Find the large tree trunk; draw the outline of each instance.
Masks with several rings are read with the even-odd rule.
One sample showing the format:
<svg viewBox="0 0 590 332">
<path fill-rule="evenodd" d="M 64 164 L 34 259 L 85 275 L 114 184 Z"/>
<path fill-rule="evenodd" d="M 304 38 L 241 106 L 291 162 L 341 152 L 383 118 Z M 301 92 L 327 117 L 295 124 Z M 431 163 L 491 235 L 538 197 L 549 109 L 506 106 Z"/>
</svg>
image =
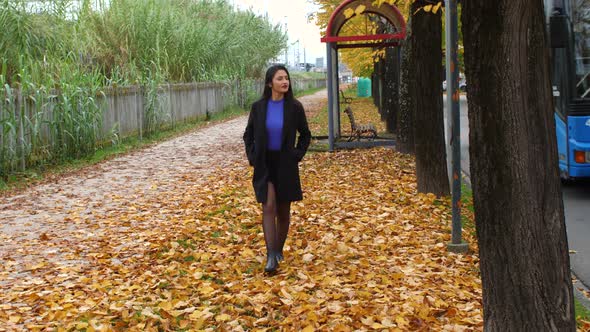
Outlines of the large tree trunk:
<svg viewBox="0 0 590 332">
<path fill-rule="evenodd" d="M 382 122 L 385 118 L 383 106 L 383 97 L 381 93 L 383 90 L 381 85 L 383 81 L 382 78 L 382 61 L 378 61 L 373 64 L 374 68 L 371 77 L 371 82 L 373 102 L 376 107 L 377 107 L 381 117 Z"/>
<path fill-rule="evenodd" d="M 414 71 L 417 85 L 415 90 L 410 92 L 414 94 L 415 105 L 414 109 L 415 119 L 415 127 L 416 171 L 418 182 L 418 192 L 433 193 L 438 196 L 448 196 L 450 191 L 447 168 L 444 132 L 444 122 L 442 88 L 439 80 L 442 75 L 442 52 L 441 48 L 442 38 L 442 31 L 441 10 L 436 14 L 420 11 L 412 16 L 412 35 L 409 41 L 417 61 Z M 412 4 L 411 14 L 419 8 L 429 4 L 427 0 L 417 0 Z"/>
<path fill-rule="evenodd" d="M 414 115 L 414 111 L 416 95 L 415 92 L 417 90 L 416 79 L 414 72 L 416 61 L 411 42 L 412 34 L 412 18 L 410 17 L 407 24 L 407 35 L 406 40 L 402 48 L 401 70 L 400 77 L 399 97 L 400 109 L 398 115 L 398 129 L 396 137 L 396 148 L 398 152 L 415 155 L 414 132 L 415 122 Z"/>
<path fill-rule="evenodd" d="M 483 291 L 484 331 L 575 331 L 575 322 L 569 261 L 557 156 L 551 87 L 549 77 L 548 51 L 545 38 L 543 4 L 542 0 L 496 0 L 492 1 L 464 1 L 462 15 L 467 80 L 469 87 L 470 162 Z"/>
<path fill-rule="evenodd" d="M 397 120 L 400 106 L 399 103 L 399 65 L 398 52 L 397 48 L 388 47 L 385 51 L 385 57 L 382 61 L 384 62 L 383 79 L 383 91 L 387 92 L 383 94 L 383 103 L 386 126 L 387 131 L 391 133 L 396 132 L 398 127 Z"/>
</svg>

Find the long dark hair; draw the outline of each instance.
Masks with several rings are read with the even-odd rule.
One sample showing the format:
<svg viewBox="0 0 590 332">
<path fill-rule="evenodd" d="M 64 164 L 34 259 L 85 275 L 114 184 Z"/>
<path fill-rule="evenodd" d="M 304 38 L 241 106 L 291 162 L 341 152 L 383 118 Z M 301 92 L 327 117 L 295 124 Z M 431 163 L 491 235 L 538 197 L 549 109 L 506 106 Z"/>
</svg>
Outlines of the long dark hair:
<svg viewBox="0 0 590 332">
<path fill-rule="evenodd" d="M 265 78 L 264 89 L 262 98 L 266 100 L 271 99 L 272 94 L 272 90 L 269 84 L 272 86 L 272 81 L 277 71 L 283 70 L 287 73 L 289 80 L 289 86 L 288 90 L 285 94 L 285 99 L 290 100 L 294 99 L 292 87 L 292 83 L 290 75 L 288 69 L 283 65 L 274 65 L 270 67 L 266 70 Z"/>
</svg>

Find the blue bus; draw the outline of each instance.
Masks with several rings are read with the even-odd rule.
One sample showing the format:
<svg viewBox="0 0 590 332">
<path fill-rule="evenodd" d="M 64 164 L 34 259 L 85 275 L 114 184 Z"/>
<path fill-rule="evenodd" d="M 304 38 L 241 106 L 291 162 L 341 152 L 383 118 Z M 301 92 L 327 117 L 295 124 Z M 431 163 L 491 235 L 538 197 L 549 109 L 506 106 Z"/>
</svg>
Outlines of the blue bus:
<svg viewBox="0 0 590 332">
<path fill-rule="evenodd" d="M 555 116 L 560 173 L 561 179 L 580 178 L 590 178 L 590 0 L 544 0 L 551 51 L 551 75 L 555 108 Z"/>
</svg>

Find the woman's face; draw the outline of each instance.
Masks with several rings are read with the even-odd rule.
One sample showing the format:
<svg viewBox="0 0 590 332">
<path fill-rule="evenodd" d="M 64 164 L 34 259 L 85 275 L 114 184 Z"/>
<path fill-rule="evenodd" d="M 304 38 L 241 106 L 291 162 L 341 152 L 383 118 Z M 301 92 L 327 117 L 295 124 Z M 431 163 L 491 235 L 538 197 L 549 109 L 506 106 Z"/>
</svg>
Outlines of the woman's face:
<svg viewBox="0 0 590 332">
<path fill-rule="evenodd" d="M 273 76 L 271 88 L 273 92 L 281 94 L 284 94 L 288 92 L 290 81 L 289 83 L 289 78 L 285 70 L 278 70 Z"/>
</svg>

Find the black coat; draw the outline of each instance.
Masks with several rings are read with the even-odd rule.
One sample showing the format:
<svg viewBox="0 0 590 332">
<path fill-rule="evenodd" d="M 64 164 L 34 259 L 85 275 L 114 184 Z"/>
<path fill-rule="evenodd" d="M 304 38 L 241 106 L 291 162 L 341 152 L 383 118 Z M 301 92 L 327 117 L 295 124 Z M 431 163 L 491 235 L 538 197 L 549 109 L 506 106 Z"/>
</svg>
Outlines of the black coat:
<svg viewBox="0 0 590 332">
<path fill-rule="evenodd" d="M 284 103 L 284 111 L 281 150 L 278 171 L 278 180 L 275 186 L 278 202 L 295 201 L 302 200 L 302 193 L 300 181 L 298 164 L 302 159 L 310 144 L 311 136 L 303 106 L 299 101 L 286 99 Z M 252 181 L 257 201 L 261 203 L 266 202 L 267 196 L 269 174 L 266 161 L 267 145 L 266 117 L 268 100 L 262 99 L 253 103 L 246 128 L 243 136 L 247 157 L 250 165 L 254 167 L 254 173 Z M 297 130 L 300 134 L 296 146 L 295 144 Z"/>
</svg>

